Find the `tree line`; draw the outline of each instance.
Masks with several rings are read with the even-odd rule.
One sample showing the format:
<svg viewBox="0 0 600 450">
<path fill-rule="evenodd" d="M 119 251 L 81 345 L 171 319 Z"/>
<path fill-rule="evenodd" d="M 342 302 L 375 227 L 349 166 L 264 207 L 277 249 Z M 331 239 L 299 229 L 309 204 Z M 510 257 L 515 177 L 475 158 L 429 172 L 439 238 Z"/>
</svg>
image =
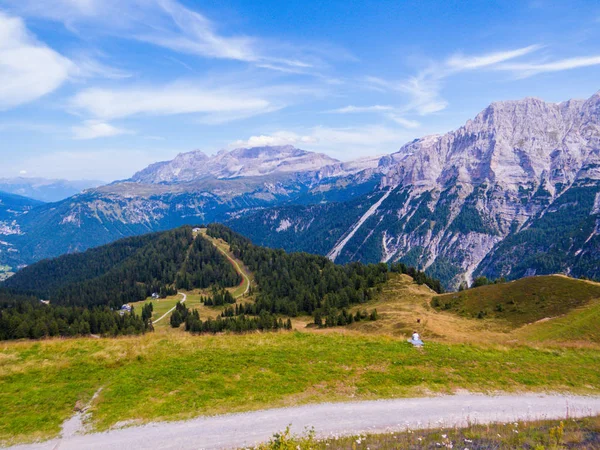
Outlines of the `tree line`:
<svg viewBox="0 0 600 450">
<path fill-rule="evenodd" d="M 215 319 L 209 318 L 204 321 L 201 320 L 198 310 L 191 311 L 188 307 L 178 302 L 169 322 L 172 328 L 179 328 L 184 322 L 186 331 L 194 334 L 227 332 L 240 333 L 244 333 L 254 331 L 273 331 L 281 329 L 292 330 L 292 324 L 289 318 L 285 321 L 263 310 L 258 316 L 251 317 L 245 314 L 241 313 L 242 309 L 236 304 L 235 315 L 232 307 L 226 308 L 222 314 Z"/>
<path fill-rule="evenodd" d="M 215 287 L 213 287 L 211 296 L 201 296 L 200 301 L 202 303 L 206 306 L 220 306 L 230 304 L 234 304 L 236 301 L 232 294 L 228 290 L 221 288 L 220 290 Z"/>
<path fill-rule="evenodd" d="M 142 316 L 138 315 L 133 311 L 121 314 L 105 306 L 92 308 L 68 306 L 56 306 L 40 303 L 37 299 L 12 296 L 10 300 L 0 303 L 0 340 L 23 339 L 38 339 L 48 337 L 67 337 L 95 335 L 110 336 L 140 334 L 153 330 L 148 311 L 147 307 L 142 308 Z"/>
<path fill-rule="evenodd" d="M 345 309 L 344 309 L 339 312 L 335 310 L 330 310 L 324 317 L 319 310 L 315 313 L 314 324 L 320 328 L 324 328 L 349 325 L 358 322 L 367 320 L 370 321 L 374 321 L 378 319 L 378 314 L 376 308 L 369 313 L 365 310 L 357 311 L 354 315 Z"/>
</svg>

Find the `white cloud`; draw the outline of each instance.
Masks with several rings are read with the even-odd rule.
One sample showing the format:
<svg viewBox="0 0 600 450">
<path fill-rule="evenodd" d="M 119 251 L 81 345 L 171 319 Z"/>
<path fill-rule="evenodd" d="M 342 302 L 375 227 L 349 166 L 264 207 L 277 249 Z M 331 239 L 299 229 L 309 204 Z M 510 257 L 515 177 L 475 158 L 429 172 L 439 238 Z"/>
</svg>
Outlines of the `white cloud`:
<svg viewBox="0 0 600 450">
<path fill-rule="evenodd" d="M 444 79 L 462 72 L 480 70 L 496 70 L 501 68 L 503 63 L 529 54 L 543 48 L 537 44 L 524 47 L 510 50 L 494 52 L 472 56 L 466 56 L 457 54 L 440 63 L 430 63 L 429 67 L 415 75 L 399 81 L 390 81 L 371 76 L 365 79 L 373 89 L 384 91 L 393 91 L 408 95 L 408 102 L 398 110 L 402 115 L 415 112 L 421 115 L 427 115 L 444 110 L 449 105 L 441 95 Z"/>
<path fill-rule="evenodd" d="M 496 52 L 480 55 L 467 57 L 459 54 L 453 56 L 446 61 L 446 66 L 453 70 L 460 71 L 478 69 L 491 66 L 513 59 L 529 54 L 540 49 L 541 45 L 531 45 L 529 46 L 513 50 Z"/>
<path fill-rule="evenodd" d="M 394 106 L 383 105 L 359 106 L 348 105 L 348 106 L 331 110 L 326 112 L 333 113 L 341 114 L 356 113 L 383 112 L 388 111 L 394 111 Z"/>
<path fill-rule="evenodd" d="M 407 141 L 416 137 L 410 132 L 401 129 L 391 128 L 381 125 L 365 125 L 367 126 L 335 128 L 321 126 L 312 128 L 301 133 L 286 131 L 278 131 L 270 134 L 253 136 L 246 140 L 239 140 L 231 143 L 229 147 L 247 147 L 267 145 L 294 145 L 307 150 L 322 152 L 341 160 L 351 160 L 356 158 L 373 156 L 395 151 Z"/>
<path fill-rule="evenodd" d="M 245 147 L 258 147 L 267 146 L 290 145 L 315 144 L 318 140 L 314 137 L 310 136 L 300 135 L 296 133 L 287 131 L 279 131 L 269 135 L 252 136 L 246 140 L 238 140 L 229 145 L 234 148 Z"/>
<path fill-rule="evenodd" d="M 77 76 L 86 78 L 97 77 L 109 79 L 122 79 L 129 78 L 133 75 L 126 71 L 106 65 L 97 60 L 86 55 L 83 55 L 74 60 L 77 67 Z"/>
<path fill-rule="evenodd" d="M 447 102 L 440 97 L 441 83 L 439 79 L 431 76 L 427 71 L 416 76 L 400 81 L 389 81 L 379 78 L 370 76 L 365 79 L 375 88 L 386 91 L 394 91 L 408 96 L 408 102 L 396 110 L 402 114 L 415 112 L 420 115 L 425 115 L 441 111 L 447 107 Z"/>
<path fill-rule="evenodd" d="M 75 70 L 75 65 L 68 59 L 36 40 L 27 30 L 24 23 L 20 18 L 12 17 L 0 12 L 0 110 L 6 109 L 30 102 L 56 90 L 64 83 Z"/>
<path fill-rule="evenodd" d="M 591 56 L 589 57 L 580 57 L 564 59 L 545 63 L 514 63 L 501 65 L 497 68 L 500 70 L 505 70 L 515 72 L 519 77 L 523 78 L 528 77 L 542 73 L 555 72 L 600 65 L 600 56 Z"/>
<path fill-rule="evenodd" d="M 388 118 L 393 121 L 402 126 L 408 128 L 417 128 L 421 125 L 418 121 L 410 120 L 394 114 L 388 114 Z"/>
<path fill-rule="evenodd" d="M 23 15 L 44 18 L 62 22 L 69 29 L 79 34 L 108 34 L 149 43 L 177 52 L 211 58 L 228 59 L 251 63 L 274 70 L 295 71 L 312 67 L 312 61 L 318 60 L 318 52 L 280 45 L 253 37 L 234 33 L 229 35 L 219 31 L 217 25 L 199 12 L 191 10 L 175 0 L 46 0 L 42 3 L 38 0 L 3 0 Z M 305 56 L 309 56 L 311 61 L 306 60 Z"/>
<path fill-rule="evenodd" d="M 356 106 L 351 105 L 344 107 L 327 111 L 327 113 L 343 114 L 364 113 L 374 113 L 379 114 L 388 119 L 406 128 L 416 128 L 420 126 L 420 123 L 416 121 L 408 119 L 402 116 L 402 112 L 392 106 L 386 105 Z"/>
<path fill-rule="evenodd" d="M 171 26 L 158 32 L 150 29 L 137 34 L 137 39 L 148 42 L 180 52 L 218 58 L 246 61 L 256 61 L 260 58 L 256 51 L 253 39 L 242 36 L 225 37 L 217 33 L 213 24 L 201 14 L 190 10 L 175 1 L 167 0 L 152 1 L 146 0 L 147 5 L 154 3 L 153 8 L 155 13 L 170 17 Z"/>
<path fill-rule="evenodd" d="M 126 134 L 133 134 L 129 130 L 118 128 L 108 123 L 95 120 L 87 120 L 80 126 L 72 127 L 73 138 L 80 140 L 97 139 L 95 138 L 109 137 Z"/>
<path fill-rule="evenodd" d="M 215 114 L 248 114 L 253 115 L 267 112 L 273 109 L 275 105 L 267 99 L 243 90 L 220 88 L 202 88 L 194 85 L 178 83 L 165 86 L 139 87 L 112 89 L 93 88 L 84 90 L 76 94 L 70 101 L 70 106 L 77 111 L 82 111 L 100 119 L 109 119 L 120 118 L 137 115 L 152 115 L 156 116 L 192 113 Z"/>
</svg>

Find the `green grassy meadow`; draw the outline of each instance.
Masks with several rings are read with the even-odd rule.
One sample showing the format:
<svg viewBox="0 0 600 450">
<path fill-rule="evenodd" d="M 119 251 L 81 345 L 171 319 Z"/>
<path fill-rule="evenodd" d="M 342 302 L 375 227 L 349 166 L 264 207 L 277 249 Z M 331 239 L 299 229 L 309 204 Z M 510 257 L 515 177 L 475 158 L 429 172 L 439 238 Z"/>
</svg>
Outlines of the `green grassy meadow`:
<svg viewBox="0 0 600 450">
<path fill-rule="evenodd" d="M 600 350 L 593 348 L 546 348 L 482 346 L 430 342 L 423 351 L 416 350 L 401 339 L 345 333 L 311 333 L 289 332 L 237 335 L 195 336 L 163 330 L 141 336 L 106 339 L 85 338 L 0 343 L 0 441 L 22 441 L 55 436 L 59 433 L 61 423 L 73 414 L 73 408 L 78 400 L 88 402 L 99 388 L 104 388 L 91 407 L 93 428 L 104 430 L 120 422 L 139 423 L 152 420 L 177 420 L 195 416 L 316 402 L 415 396 L 464 389 L 476 392 L 505 391 L 548 391 L 600 393 Z"/>
<path fill-rule="evenodd" d="M 595 299 L 585 306 L 575 309 L 561 316 L 538 322 L 522 328 L 519 333 L 523 338 L 530 342 L 540 342 L 547 341 L 563 342 L 576 341 L 581 342 L 585 341 L 589 342 L 600 343 L 600 299 Z"/>
</svg>

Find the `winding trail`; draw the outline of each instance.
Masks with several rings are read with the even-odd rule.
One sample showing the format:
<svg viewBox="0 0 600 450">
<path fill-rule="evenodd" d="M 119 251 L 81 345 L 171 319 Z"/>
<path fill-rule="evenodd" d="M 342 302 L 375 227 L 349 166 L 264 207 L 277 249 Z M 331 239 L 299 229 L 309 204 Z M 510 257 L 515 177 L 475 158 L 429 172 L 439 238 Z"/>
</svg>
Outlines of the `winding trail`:
<svg viewBox="0 0 600 450">
<path fill-rule="evenodd" d="M 169 310 L 159 318 L 153 321 L 152 324 L 156 324 L 157 323 L 166 317 L 175 310 L 177 305 L 175 306 Z M 185 293 L 179 292 L 178 293 L 178 294 L 183 296 L 182 300 L 178 303 L 185 303 L 186 299 L 187 301 L 187 296 Z"/>
<path fill-rule="evenodd" d="M 236 299 L 246 295 L 249 291 L 250 286 L 251 282 L 249 276 L 236 260 L 233 258 L 215 242 L 213 237 L 208 236 L 204 231 L 204 236 L 229 260 L 234 266 L 236 270 L 243 278 L 246 285 L 244 292 L 235 296 Z"/>
<path fill-rule="evenodd" d="M 249 290 L 250 286 L 250 280 L 248 276 L 245 272 L 240 266 L 238 262 L 236 260 L 229 256 L 229 254 L 222 249 L 217 246 L 217 247 L 228 259 L 235 267 L 238 272 L 244 279 L 246 283 L 246 288 L 244 292 L 240 294 L 235 297 L 236 299 L 241 297 L 247 294 Z"/>
<path fill-rule="evenodd" d="M 252 446 L 270 439 L 274 433 L 281 431 L 291 423 L 293 433 L 303 433 L 306 427 L 314 427 L 318 437 L 397 431 L 460 426 L 477 423 L 510 422 L 522 420 L 558 419 L 600 415 L 600 397 L 567 395 L 547 395 L 531 394 L 493 396 L 470 394 L 427 398 L 401 399 L 343 403 L 329 403 L 200 418 L 178 422 L 163 422 L 84 435 L 76 435 L 57 440 L 9 448 L 13 450 L 50 450 L 60 441 L 60 450 L 115 450 L 119 449 L 138 450 L 234 449 Z"/>
</svg>

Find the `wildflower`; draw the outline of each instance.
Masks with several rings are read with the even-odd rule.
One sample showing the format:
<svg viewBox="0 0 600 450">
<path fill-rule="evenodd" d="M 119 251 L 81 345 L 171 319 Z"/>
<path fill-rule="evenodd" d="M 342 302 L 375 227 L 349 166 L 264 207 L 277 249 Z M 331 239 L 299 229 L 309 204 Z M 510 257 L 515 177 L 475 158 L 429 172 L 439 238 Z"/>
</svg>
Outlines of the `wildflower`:
<svg viewBox="0 0 600 450">
<path fill-rule="evenodd" d="M 465 439 L 464 442 L 467 443 L 471 443 L 474 441 L 467 439 Z"/>
<path fill-rule="evenodd" d="M 355 442 L 360 445 L 362 441 L 361 440 L 360 438 L 355 441 Z"/>
<path fill-rule="evenodd" d="M 512 431 L 517 434 L 519 433 L 519 431 L 515 429 L 515 430 Z"/>
<path fill-rule="evenodd" d="M 443 433 L 442 438 L 446 439 L 448 437 L 446 436 L 448 435 L 444 434 Z"/>
</svg>

